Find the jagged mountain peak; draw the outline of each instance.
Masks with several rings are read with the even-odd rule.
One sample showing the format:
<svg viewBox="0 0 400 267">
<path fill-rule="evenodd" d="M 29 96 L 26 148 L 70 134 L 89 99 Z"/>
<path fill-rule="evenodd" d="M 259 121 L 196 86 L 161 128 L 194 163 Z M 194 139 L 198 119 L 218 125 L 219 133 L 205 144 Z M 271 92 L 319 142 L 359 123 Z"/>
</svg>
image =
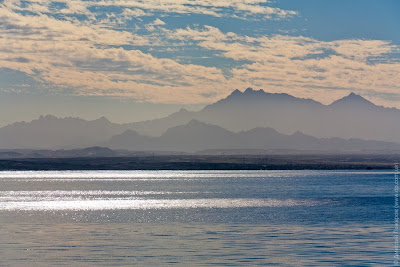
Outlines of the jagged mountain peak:
<svg viewBox="0 0 400 267">
<path fill-rule="evenodd" d="M 108 118 L 104 116 L 103 116 L 93 121 L 100 122 L 104 122 L 109 123 L 110 122 Z"/>
<path fill-rule="evenodd" d="M 244 94 L 249 94 L 262 93 L 266 93 L 263 89 L 255 90 L 252 88 L 251 87 L 247 88 L 244 92 Z"/>
<path fill-rule="evenodd" d="M 177 132 L 181 133 L 186 132 L 196 133 L 196 135 L 200 135 L 206 133 L 228 132 L 230 132 L 229 131 L 217 125 L 205 123 L 196 119 L 192 119 L 187 123 L 185 124 L 172 127 L 166 130 L 162 136 L 172 136 L 176 135 Z"/>
<path fill-rule="evenodd" d="M 366 99 L 360 95 L 356 94 L 353 92 L 350 93 L 350 94 L 340 99 L 333 102 L 330 106 L 341 106 L 348 105 L 348 106 L 355 105 L 359 105 L 374 106 L 376 105 Z"/>
<path fill-rule="evenodd" d="M 235 89 L 231 94 L 232 95 L 241 95 L 242 93 L 239 89 Z"/>
<path fill-rule="evenodd" d="M 352 92 L 346 97 L 359 97 L 359 95 L 358 95 L 353 92 Z"/>
<path fill-rule="evenodd" d="M 243 91 L 243 92 L 238 89 L 235 89 L 226 99 L 237 97 L 241 97 L 250 96 L 257 94 L 269 94 L 262 89 L 258 90 L 254 90 L 254 89 L 250 87 Z"/>
<path fill-rule="evenodd" d="M 368 101 L 360 95 L 357 94 L 353 92 L 351 92 L 351 93 L 341 99 L 341 100 L 346 99 L 355 101 L 357 100 L 361 100 L 365 101 L 363 100 Z"/>
<path fill-rule="evenodd" d="M 324 105 L 312 99 L 300 98 L 290 95 L 286 93 L 273 93 L 267 92 L 263 89 L 255 90 L 249 87 L 243 93 L 237 89 L 230 94 L 229 96 L 205 107 L 203 110 L 208 112 L 212 111 L 216 109 L 226 108 L 226 106 L 230 106 L 230 108 L 235 109 L 239 107 L 253 109 L 257 107 L 260 108 L 265 108 L 265 105 L 280 105 L 281 107 L 285 106 L 290 108 L 294 105 L 311 106 L 320 107 L 324 106 Z"/>
<path fill-rule="evenodd" d="M 191 113 L 193 113 L 193 111 L 190 111 L 185 108 L 181 108 L 181 109 L 171 114 L 170 116 L 177 117 L 185 117 L 190 116 Z"/>
</svg>

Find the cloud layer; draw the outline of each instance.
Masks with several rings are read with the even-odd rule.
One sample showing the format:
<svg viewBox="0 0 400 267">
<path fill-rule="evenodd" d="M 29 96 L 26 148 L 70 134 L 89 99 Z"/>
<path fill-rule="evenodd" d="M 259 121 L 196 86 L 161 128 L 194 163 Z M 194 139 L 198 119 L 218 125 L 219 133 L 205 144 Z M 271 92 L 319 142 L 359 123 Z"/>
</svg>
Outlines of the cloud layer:
<svg viewBox="0 0 400 267">
<path fill-rule="evenodd" d="M 297 96 L 314 98 L 327 103 L 351 91 L 355 91 L 389 106 L 396 105 L 388 98 L 398 94 L 400 87 L 400 63 L 394 59 L 399 55 L 400 48 L 389 41 L 360 39 L 324 41 L 299 35 L 265 34 L 224 31 L 205 22 L 188 25 L 181 23 L 170 25 L 168 19 L 196 15 L 220 19 L 243 20 L 284 20 L 300 15 L 295 11 L 270 6 L 266 0 L 225 0 L 221 1 L 201 0 L 91 1 L 43 0 L 17 1 L 5 0 L 0 5 L 0 68 L 15 70 L 26 74 L 51 93 L 66 93 L 81 95 L 99 95 L 134 98 L 138 101 L 158 103 L 181 103 L 188 104 L 209 103 L 226 95 L 236 88 L 243 89 L 250 86 L 274 92 L 287 92 Z M 219 62 L 230 62 L 221 68 Z M 204 63 L 197 59 L 209 59 Z"/>
</svg>

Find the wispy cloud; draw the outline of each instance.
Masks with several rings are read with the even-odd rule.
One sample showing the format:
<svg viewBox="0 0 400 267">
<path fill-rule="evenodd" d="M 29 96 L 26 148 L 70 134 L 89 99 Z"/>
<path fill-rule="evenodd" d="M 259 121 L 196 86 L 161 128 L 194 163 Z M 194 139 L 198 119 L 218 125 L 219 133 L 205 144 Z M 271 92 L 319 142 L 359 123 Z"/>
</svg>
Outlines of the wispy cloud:
<svg viewBox="0 0 400 267">
<path fill-rule="evenodd" d="M 101 1 L 94 1 L 89 5 L 106 6 L 132 7 L 144 10 L 168 12 L 169 13 L 194 14 L 200 14 L 213 16 L 217 17 L 239 15 L 243 16 L 256 15 L 261 15 L 267 18 L 275 17 L 278 18 L 283 18 L 297 15 L 296 11 L 282 9 L 265 6 L 268 2 L 267 0 L 221 0 L 217 1 L 213 0 L 162 0 L 164 1 L 150 0 L 122 1 L 112 1 L 105 0 Z"/>
<path fill-rule="evenodd" d="M 150 45 L 149 40 L 140 36 L 124 31 L 118 31 L 102 28 L 95 25 L 87 25 L 78 21 L 63 21 L 45 15 L 35 16 L 18 14 L 3 7 L 0 11 L 1 31 L 0 46 L 0 67 L 17 70 L 32 75 L 35 79 L 48 85 L 60 88 L 72 88 L 77 94 L 94 95 L 126 96 L 136 98 L 141 101 L 164 102 L 190 102 L 190 98 L 195 98 L 197 86 L 208 88 L 210 83 L 219 81 L 224 78 L 220 70 L 215 68 L 192 65 L 182 65 L 171 59 L 160 59 L 137 50 L 126 50 L 122 48 L 114 48 L 113 45 Z M 154 24 L 161 25 L 161 20 L 156 20 Z"/>
<path fill-rule="evenodd" d="M 232 84 L 242 88 L 246 86 L 262 87 L 270 90 L 280 92 L 283 88 L 297 95 L 307 97 L 315 96 L 326 103 L 350 91 L 362 92 L 367 95 L 380 95 L 375 93 L 391 94 L 399 92 L 400 86 L 400 76 L 395 74 L 400 70 L 400 62 L 393 62 L 388 57 L 386 61 L 373 62 L 375 57 L 386 57 L 390 53 L 399 53 L 399 47 L 392 44 L 388 41 L 376 40 L 352 40 L 324 41 L 298 36 L 287 36 L 279 35 L 255 37 L 241 36 L 231 32 L 223 33 L 217 28 L 209 26 L 199 29 L 188 28 L 176 30 L 168 33 L 169 38 L 192 43 L 208 50 L 215 51 L 219 56 L 229 58 L 238 61 L 249 61 L 251 62 L 232 69 L 232 78 L 228 81 Z M 331 94 L 326 94 L 326 90 L 330 90 Z"/>
<path fill-rule="evenodd" d="M 200 14 L 218 17 L 227 16 L 234 16 L 237 18 L 255 15 L 260 15 L 266 18 L 284 18 L 294 16 L 298 14 L 295 10 L 286 10 L 275 7 L 270 7 L 267 0 L 221 0 L 217 1 L 213 0 L 165 0 L 161 1 L 157 0 L 95 0 L 91 1 L 73 0 L 59 0 L 55 1 L 47 0 L 31 0 L 23 1 L 5 0 L 3 5 L 14 9 L 28 11 L 38 13 L 47 13 L 57 11 L 64 14 L 82 14 L 92 18 L 96 13 L 88 10 L 92 7 L 115 7 L 124 8 L 126 14 L 143 16 L 152 14 L 147 11 L 172 13 L 181 14 Z M 52 3 L 63 4 L 62 7 L 56 8 Z"/>
<path fill-rule="evenodd" d="M 120 0 L 110 1 L 103 0 L 95 1 L 40 0 L 18 1 L 4 0 L 0 6 L 0 67 L 26 73 L 51 91 L 67 89 L 78 95 L 98 95 L 130 97 L 142 101 L 161 103 L 208 103 L 226 95 L 235 88 L 255 87 L 277 92 L 283 91 L 303 97 L 312 97 L 327 103 L 351 91 L 362 93 L 375 97 L 398 94 L 400 87 L 400 63 L 390 59 L 389 54 L 399 54 L 399 47 L 389 41 L 352 39 L 348 40 L 323 41 L 301 36 L 262 34 L 223 31 L 216 26 L 202 25 L 197 26 L 169 23 L 169 17 L 178 14 L 194 14 L 212 16 L 218 19 L 226 16 L 257 19 L 286 18 L 297 15 L 296 11 L 285 10 L 270 6 L 266 0 L 229 0 L 216 1 L 206 0 L 124 1 Z M 234 62 L 226 70 L 214 63 L 224 60 Z M 162 51 L 174 53 L 174 56 L 159 55 Z M 180 61 L 181 58 L 192 58 L 192 63 Z M 196 59 L 208 60 L 204 65 Z M 380 101 L 392 105 L 388 99 Z"/>
</svg>

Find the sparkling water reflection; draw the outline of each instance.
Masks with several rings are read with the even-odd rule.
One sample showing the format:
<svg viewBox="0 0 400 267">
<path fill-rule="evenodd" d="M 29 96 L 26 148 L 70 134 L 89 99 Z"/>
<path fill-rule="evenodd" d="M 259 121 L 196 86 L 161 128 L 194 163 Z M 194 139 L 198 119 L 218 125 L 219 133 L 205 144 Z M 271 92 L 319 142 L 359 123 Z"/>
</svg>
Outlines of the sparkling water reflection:
<svg viewBox="0 0 400 267">
<path fill-rule="evenodd" d="M 393 264 L 393 171 L 357 171 L 171 171 L 106 171 L 73 172 L 0 172 L 0 266 L 47 266 L 62 265 L 73 266 L 148 265 L 211 265 L 240 266 L 244 265 L 321 266 L 349 265 L 353 266 L 388 265 Z"/>
</svg>

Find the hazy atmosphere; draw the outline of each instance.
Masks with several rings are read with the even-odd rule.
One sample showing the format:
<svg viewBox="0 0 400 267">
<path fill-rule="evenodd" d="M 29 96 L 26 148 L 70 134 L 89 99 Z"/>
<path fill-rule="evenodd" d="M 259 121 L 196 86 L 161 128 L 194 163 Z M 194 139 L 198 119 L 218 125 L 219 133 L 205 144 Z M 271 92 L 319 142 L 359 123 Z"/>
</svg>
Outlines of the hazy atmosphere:
<svg viewBox="0 0 400 267">
<path fill-rule="evenodd" d="M 0 266 L 320 266 L 400 266 L 399 224 L 400 96 L 400 0 L 0 0 Z"/>
<path fill-rule="evenodd" d="M 198 110 L 227 96 L 237 89 L 243 91 L 249 87 L 273 93 L 287 93 L 296 97 L 311 98 L 327 105 L 353 91 L 378 105 L 400 108 L 399 94 L 400 78 L 400 34 L 398 30 L 400 3 L 396 1 L 292 1 L 243 0 L 221 1 L 152 1 L 119 1 L 97 0 L 93 1 L 39 0 L 16 1 L 1 0 L 0 8 L 0 126 L 23 120 L 28 121 L 49 114 L 59 117 L 78 117 L 92 120 L 104 116 L 117 123 L 138 121 L 163 117 L 184 107 L 190 110 Z"/>
</svg>

